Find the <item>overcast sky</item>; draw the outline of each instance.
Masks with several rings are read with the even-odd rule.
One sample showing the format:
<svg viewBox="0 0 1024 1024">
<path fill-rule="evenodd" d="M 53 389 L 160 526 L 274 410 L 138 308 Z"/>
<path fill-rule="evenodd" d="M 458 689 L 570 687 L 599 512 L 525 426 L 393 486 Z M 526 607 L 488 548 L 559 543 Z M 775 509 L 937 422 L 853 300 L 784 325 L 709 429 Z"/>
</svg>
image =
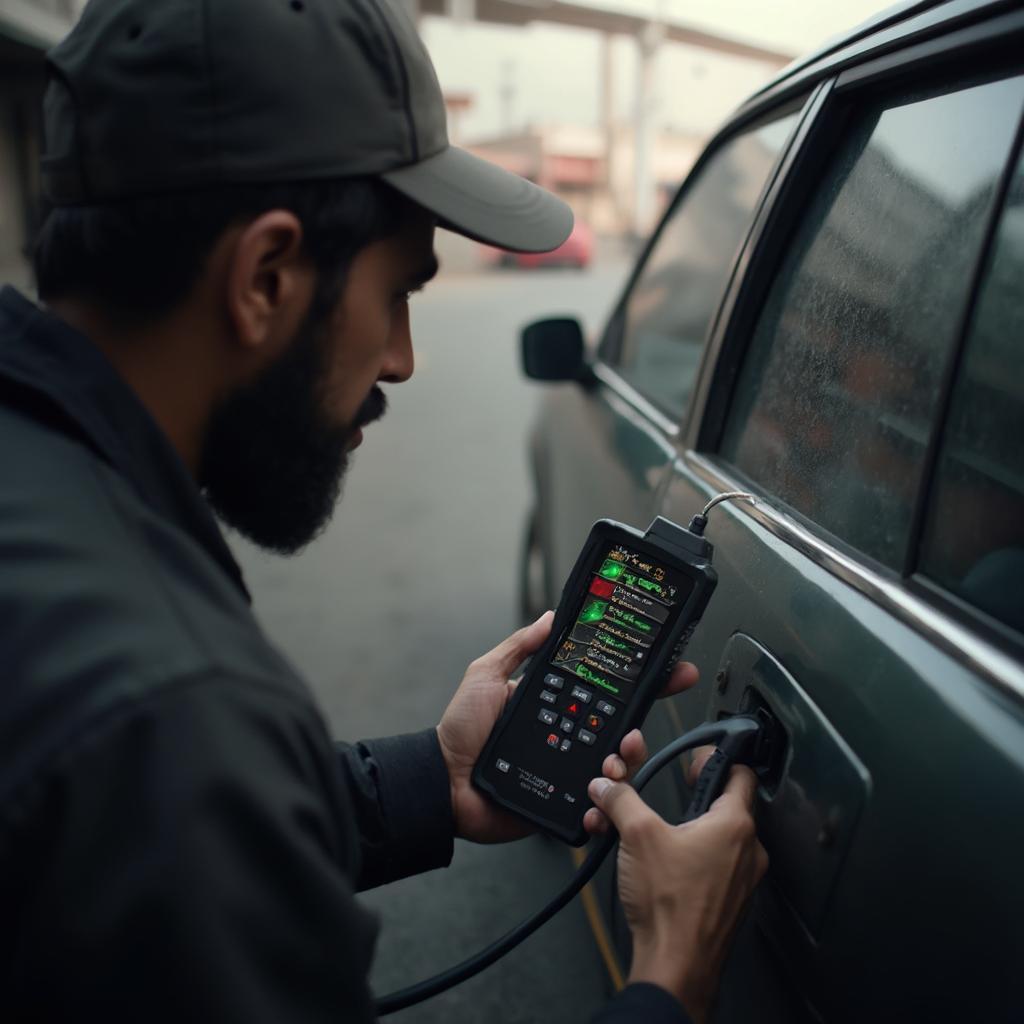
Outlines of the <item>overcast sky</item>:
<svg viewBox="0 0 1024 1024">
<path fill-rule="evenodd" d="M 597 33 L 538 24 L 524 29 L 425 18 L 421 27 L 445 91 L 471 93 L 474 107 L 462 117 L 462 142 L 542 123 L 597 125 L 600 120 L 601 41 Z M 891 6 L 874 0 L 591 0 L 596 5 L 654 16 L 660 9 L 666 18 L 799 55 Z M 706 132 L 712 130 L 736 105 L 774 72 L 770 67 L 672 44 L 661 47 L 655 67 L 655 116 L 659 127 Z M 636 73 L 636 48 L 631 39 L 617 38 L 614 49 L 615 114 L 619 122 L 632 120 Z"/>
</svg>

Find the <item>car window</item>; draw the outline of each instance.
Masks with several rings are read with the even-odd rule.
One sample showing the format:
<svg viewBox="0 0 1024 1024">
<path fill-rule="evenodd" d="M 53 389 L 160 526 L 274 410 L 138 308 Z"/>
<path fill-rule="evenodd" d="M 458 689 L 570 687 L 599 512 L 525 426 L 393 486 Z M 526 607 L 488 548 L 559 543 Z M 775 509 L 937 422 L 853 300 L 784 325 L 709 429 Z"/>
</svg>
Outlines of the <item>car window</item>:
<svg viewBox="0 0 1024 1024">
<path fill-rule="evenodd" d="M 921 553 L 920 570 L 939 584 L 1018 631 L 1024 632 L 1024 292 L 1024 156 L 1013 179 L 951 399 Z"/>
<path fill-rule="evenodd" d="M 788 247 L 757 322 L 725 424 L 720 453 L 754 481 L 829 532 L 890 567 L 903 568 L 927 444 L 936 417 L 942 379 L 953 352 L 1000 175 L 1005 169 L 1024 101 L 1024 78 L 1017 77 L 940 92 L 908 94 L 872 102 L 846 131 Z"/>
<path fill-rule="evenodd" d="M 688 406 L 705 335 L 726 285 L 736 253 L 751 222 L 757 200 L 798 115 L 792 114 L 741 134 L 721 146 L 691 182 L 661 232 L 627 298 L 617 365 L 622 376 L 666 413 L 677 417 Z"/>
</svg>

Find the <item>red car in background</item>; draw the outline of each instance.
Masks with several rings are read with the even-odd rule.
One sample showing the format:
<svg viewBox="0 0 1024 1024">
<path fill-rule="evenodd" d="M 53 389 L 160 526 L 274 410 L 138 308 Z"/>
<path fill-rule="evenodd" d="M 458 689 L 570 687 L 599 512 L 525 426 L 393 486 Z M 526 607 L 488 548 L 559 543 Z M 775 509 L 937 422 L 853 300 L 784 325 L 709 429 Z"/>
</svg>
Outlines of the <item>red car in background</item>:
<svg viewBox="0 0 1024 1024">
<path fill-rule="evenodd" d="M 593 252 L 593 232 L 585 222 L 577 219 L 570 235 L 566 241 L 555 250 L 545 253 L 514 253 L 489 250 L 490 257 L 487 261 L 499 266 L 529 269 L 540 267 L 565 266 L 583 269 L 590 265 Z"/>
</svg>

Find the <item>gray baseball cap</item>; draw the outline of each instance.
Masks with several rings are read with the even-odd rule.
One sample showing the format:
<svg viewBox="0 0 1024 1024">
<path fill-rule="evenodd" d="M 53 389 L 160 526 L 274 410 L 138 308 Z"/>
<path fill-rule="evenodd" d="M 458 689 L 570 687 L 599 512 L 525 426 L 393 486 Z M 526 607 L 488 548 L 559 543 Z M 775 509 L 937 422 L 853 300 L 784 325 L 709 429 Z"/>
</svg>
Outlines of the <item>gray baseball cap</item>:
<svg viewBox="0 0 1024 1024">
<path fill-rule="evenodd" d="M 48 54 L 50 80 L 44 102 L 45 151 L 41 163 L 44 192 L 54 205 L 81 205 L 208 186 L 378 176 L 437 216 L 442 225 L 471 238 L 516 251 L 539 252 L 557 248 L 570 234 L 574 217 L 565 203 L 528 181 L 448 144 L 445 104 L 432 63 L 411 21 L 396 0 L 91 0 L 71 34 Z"/>
</svg>

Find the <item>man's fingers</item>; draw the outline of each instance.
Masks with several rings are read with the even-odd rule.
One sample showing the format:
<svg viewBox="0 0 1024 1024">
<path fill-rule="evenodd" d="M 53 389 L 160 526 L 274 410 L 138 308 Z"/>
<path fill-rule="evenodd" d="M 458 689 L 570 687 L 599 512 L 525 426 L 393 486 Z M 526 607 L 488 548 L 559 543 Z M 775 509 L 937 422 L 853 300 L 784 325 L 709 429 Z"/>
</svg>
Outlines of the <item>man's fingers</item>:
<svg viewBox="0 0 1024 1024">
<path fill-rule="evenodd" d="M 730 771 L 729 779 L 721 795 L 710 808 L 709 812 L 719 805 L 731 809 L 737 806 L 748 812 L 752 809 L 758 783 L 755 773 L 748 767 L 744 765 L 734 765 Z"/>
<path fill-rule="evenodd" d="M 621 741 L 618 753 L 609 754 L 605 759 L 602 765 L 603 774 L 614 781 L 622 781 L 632 778 L 648 758 L 648 749 L 640 729 L 633 729 Z"/>
<path fill-rule="evenodd" d="M 625 770 L 625 777 L 631 779 L 643 765 L 649 757 L 648 747 L 640 730 L 636 728 L 625 735 L 620 745 L 619 756 Z"/>
<path fill-rule="evenodd" d="M 587 791 L 595 805 L 611 822 L 622 835 L 627 836 L 643 828 L 661 820 L 656 813 L 649 808 L 631 786 L 623 782 L 614 783 L 606 778 L 592 780 Z"/>
<path fill-rule="evenodd" d="M 695 686 L 699 679 L 699 672 L 696 666 L 689 662 L 679 662 L 674 668 L 671 676 L 659 695 L 661 697 L 671 696 L 685 691 Z"/>
<path fill-rule="evenodd" d="M 593 806 L 585 814 L 583 820 L 583 824 L 586 831 L 592 835 L 601 835 L 606 834 L 610 826 L 608 820 L 602 812 Z"/>
<path fill-rule="evenodd" d="M 757 777 L 751 769 L 744 765 L 734 765 L 730 771 L 730 775 L 722 794 L 715 803 L 725 799 L 727 806 L 739 805 L 749 811 L 752 807 L 758 784 Z M 695 785 L 707 761 L 715 751 L 715 747 L 707 746 L 694 749 L 693 759 L 687 772 L 688 781 L 691 787 Z"/>
<path fill-rule="evenodd" d="M 715 751 L 715 747 L 710 745 L 699 747 L 694 749 L 691 762 L 686 773 L 688 783 L 691 787 L 695 785 L 707 761 Z"/>
<path fill-rule="evenodd" d="M 628 767 L 624 760 L 617 754 L 610 754 L 605 759 L 602 765 L 602 773 L 608 778 L 614 781 L 623 781 L 627 778 L 629 771 Z"/>
<path fill-rule="evenodd" d="M 482 662 L 489 662 L 499 674 L 507 676 L 531 654 L 539 648 L 549 635 L 554 615 L 554 611 L 547 611 L 531 624 L 520 629 L 478 660 Z"/>
</svg>

